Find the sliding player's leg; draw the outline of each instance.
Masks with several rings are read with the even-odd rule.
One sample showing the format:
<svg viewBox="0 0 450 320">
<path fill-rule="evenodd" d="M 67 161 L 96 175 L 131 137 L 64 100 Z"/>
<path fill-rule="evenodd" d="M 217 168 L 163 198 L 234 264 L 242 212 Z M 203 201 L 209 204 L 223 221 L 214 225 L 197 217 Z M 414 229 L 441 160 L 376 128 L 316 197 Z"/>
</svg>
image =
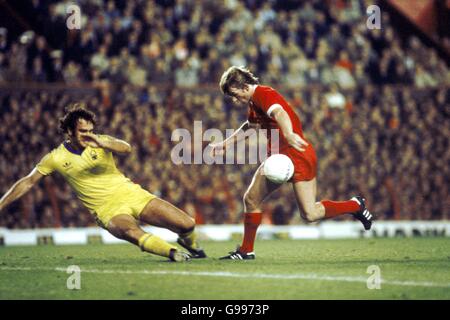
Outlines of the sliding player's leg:
<svg viewBox="0 0 450 320">
<path fill-rule="evenodd" d="M 302 218 L 309 222 L 313 222 L 325 219 L 333 218 L 345 214 L 353 214 L 355 218 L 361 221 L 367 231 L 371 226 L 372 216 L 365 206 L 365 200 L 361 197 L 354 197 L 350 200 L 344 201 L 337 201 L 323 200 L 319 202 L 316 202 L 316 191 L 317 189 L 316 178 L 309 181 L 298 181 L 293 184 L 295 194 L 302 216 Z"/>
<path fill-rule="evenodd" d="M 139 227 L 138 222 L 134 217 L 128 214 L 119 214 L 111 218 L 107 225 L 107 229 L 111 234 L 120 239 L 122 239 L 132 243 L 140 247 L 144 251 L 154 254 L 170 258 L 173 261 L 185 261 L 190 258 L 186 255 L 179 251 L 176 247 L 171 245 L 162 239 L 153 234 L 147 233 Z"/>
<path fill-rule="evenodd" d="M 254 259 L 255 257 L 253 252 L 256 235 L 257 230 L 261 222 L 262 214 L 261 205 L 264 199 L 281 186 L 269 181 L 263 174 L 263 164 L 257 170 L 254 175 L 251 183 L 244 195 L 243 201 L 244 203 L 244 235 L 242 245 L 235 251 L 226 256 L 225 256 L 220 259 L 233 259 L 237 260 L 246 259 Z"/>
<path fill-rule="evenodd" d="M 151 225 L 168 229 L 179 235 L 177 242 L 191 253 L 193 258 L 205 258 L 206 255 L 202 248 L 198 245 L 196 232 L 195 231 L 195 220 L 186 213 L 168 202 L 159 198 L 155 198 L 148 203 L 139 216 L 140 220 Z"/>
</svg>

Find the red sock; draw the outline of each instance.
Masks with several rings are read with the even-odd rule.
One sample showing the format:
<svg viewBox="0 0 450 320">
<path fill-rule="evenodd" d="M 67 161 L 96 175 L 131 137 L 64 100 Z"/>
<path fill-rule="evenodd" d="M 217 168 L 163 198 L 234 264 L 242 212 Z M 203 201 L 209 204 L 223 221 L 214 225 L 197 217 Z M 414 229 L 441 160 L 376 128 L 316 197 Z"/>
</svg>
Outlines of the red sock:
<svg viewBox="0 0 450 320">
<path fill-rule="evenodd" d="M 256 233 L 262 219 L 262 213 L 258 212 L 253 213 L 244 213 L 244 236 L 242 244 L 239 250 L 243 253 L 253 252 L 254 242 L 256 237 Z"/>
<path fill-rule="evenodd" d="M 325 218 L 332 218 L 343 214 L 352 213 L 356 212 L 360 210 L 360 206 L 359 205 L 356 201 L 352 200 L 344 201 L 335 201 L 323 200 L 320 202 L 324 205 L 325 209 Z"/>
</svg>

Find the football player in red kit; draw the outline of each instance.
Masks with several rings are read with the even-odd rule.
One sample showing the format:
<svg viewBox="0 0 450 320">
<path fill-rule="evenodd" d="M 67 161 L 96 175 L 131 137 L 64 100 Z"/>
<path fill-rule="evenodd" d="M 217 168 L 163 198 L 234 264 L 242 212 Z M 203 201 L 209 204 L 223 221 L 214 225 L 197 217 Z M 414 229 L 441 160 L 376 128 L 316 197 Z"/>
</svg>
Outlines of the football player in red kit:
<svg viewBox="0 0 450 320">
<path fill-rule="evenodd" d="M 248 70 L 242 67 L 232 66 L 222 76 L 220 82 L 220 88 L 223 94 L 231 97 L 236 102 L 248 104 L 248 120 L 232 135 L 222 142 L 210 144 L 213 153 L 223 153 L 227 145 L 232 144 L 246 136 L 241 133 L 251 127 L 257 126 L 262 129 L 280 129 L 278 146 L 279 153 L 287 155 L 292 161 L 294 165 L 294 173 L 291 180 L 299 208 L 303 219 L 309 222 L 313 222 L 346 214 L 351 214 L 362 223 L 366 231 L 371 228 L 373 217 L 366 207 L 364 198 L 358 196 L 346 201 L 338 201 L 324 200 L 316 202 L 316 186 L 317 158 L 313 146 L 308 142 L 303 133 L 300 120 L 292 108 L 280 94 L 271 87 L 260 85 L 258 79 Z M 251 183 L 244 195 L 244 236 L 242 245 L 228 255 L 220 259 L 227 259 L 242 260 L 255 258 L 254 245 L 257 229 L 261 222 L 262 211 L 261 204 L 265 198 L 282 185 L 266 180 L 263 171 L 263 164 L 261 164 L 255 173 Z M 269 151 L 275 146 L 269 146 Z"/>
</svg>

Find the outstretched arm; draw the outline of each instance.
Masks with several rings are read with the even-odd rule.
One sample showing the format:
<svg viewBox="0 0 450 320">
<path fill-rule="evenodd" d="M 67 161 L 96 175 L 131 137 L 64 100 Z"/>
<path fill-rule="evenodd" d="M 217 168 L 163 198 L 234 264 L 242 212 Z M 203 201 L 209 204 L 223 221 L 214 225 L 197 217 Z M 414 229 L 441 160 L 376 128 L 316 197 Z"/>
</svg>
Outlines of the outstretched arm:
<svg viewBox="0 0 450 320">
<path fill-rule="evenodd" d="M 7 206 L 14 201 L 20 198 L 34 186 L 44 175 L 39 172 L 35 167 L 31 172 L 31 173 L 17 181 L 3 196 L 0 200 L 0 212 Z"/>
<path fill-rule="evenodd" d="M 212 148 L 213 152 L 216 151 L 220 152 L 225 150 L 227 145 L 234 144 L 234 143 L 246 138 L 246 135 L 242 134 L 243 133 L 250 128 L 251 128 L 251 125 L 249 121 L 246 121 L 231 135 L 226 139 L 220 142 L 215 143 L 211 143 L 209 146 Z"/>
<path fill-rule="evenodd" d="M 297 150 L 303 152 L 309 144 L 304 140 L 297 134 L 293 132 L 292 123 L 286 111 L 279 105 L 277 104 L 272 106 L 273 110 L 270 115 L 275 119 L 288 143 Z"/>
<path fill-rule="evenodd" d="M 102 148 L 111 151 L 115 153 L 123 154 L 127 154 L 131 152 L 131 148 L 130 144 L 123 140 L 118 139 L 111 136 L 105 135 L 101 137 L 95 134 L 91 133 L 87 133 L 82 136 L 86 139 L 88 144 L 92 147 Z"/>
</svg>

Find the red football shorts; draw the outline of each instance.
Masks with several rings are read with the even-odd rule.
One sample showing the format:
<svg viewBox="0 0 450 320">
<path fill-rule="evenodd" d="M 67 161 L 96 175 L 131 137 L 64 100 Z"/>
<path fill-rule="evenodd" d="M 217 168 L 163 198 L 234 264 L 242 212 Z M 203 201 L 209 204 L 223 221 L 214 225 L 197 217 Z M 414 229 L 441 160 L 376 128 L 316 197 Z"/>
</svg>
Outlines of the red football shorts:
<svg viewBox="0 0 450 320">
<path fill-rule="evenodd" d="M 281 154 L 285 154 L 291 159 L 294 165 L 294 175 L 289 181 L 294 183 L 301 181 L 307 181 L 311 180 L 316 177 L 317 171 L 317 157 L 313 147 L 310 143 L 304 152 L 298 151 L 292 147 L 290 147 L 286 150 L 280 151 Z"/>
</svg>

